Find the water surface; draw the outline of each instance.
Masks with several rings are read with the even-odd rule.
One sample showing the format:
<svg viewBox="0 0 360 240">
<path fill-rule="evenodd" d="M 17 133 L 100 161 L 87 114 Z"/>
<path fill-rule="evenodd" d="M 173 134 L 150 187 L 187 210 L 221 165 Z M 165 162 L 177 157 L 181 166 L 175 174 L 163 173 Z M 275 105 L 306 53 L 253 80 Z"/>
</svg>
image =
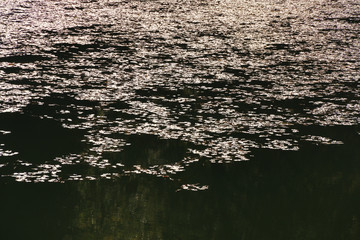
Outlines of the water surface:
<svg viewBox="0 0 360 240">
<path fill-rule="evenodd" d="M 169 0 L 137 1 L 13 0 L 0 2 L 0 184 L 3 198 L 0 202 L 5 216 L 3 224 L 5 239 L 302 239 L 355 239 L 360 235 L 359 210 L 356 203 L 359 199 L 360 87 L 359 2 L 350 0 L 278 1 L 273 0 L 177 1 Z"/>
</svg>

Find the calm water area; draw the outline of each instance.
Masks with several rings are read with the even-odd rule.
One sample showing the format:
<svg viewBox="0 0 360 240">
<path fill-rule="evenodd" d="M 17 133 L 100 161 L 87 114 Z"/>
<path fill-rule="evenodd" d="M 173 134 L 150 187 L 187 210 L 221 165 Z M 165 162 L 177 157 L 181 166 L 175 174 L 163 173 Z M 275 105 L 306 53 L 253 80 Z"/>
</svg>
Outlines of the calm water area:
<svg viewBox="0 0 360 240">
<path fill-rule="evenodd" d="M 360 1 L 354 0 L 0 0 L 0 240 L 278 240 L 360 240 Z"/>
</svg>

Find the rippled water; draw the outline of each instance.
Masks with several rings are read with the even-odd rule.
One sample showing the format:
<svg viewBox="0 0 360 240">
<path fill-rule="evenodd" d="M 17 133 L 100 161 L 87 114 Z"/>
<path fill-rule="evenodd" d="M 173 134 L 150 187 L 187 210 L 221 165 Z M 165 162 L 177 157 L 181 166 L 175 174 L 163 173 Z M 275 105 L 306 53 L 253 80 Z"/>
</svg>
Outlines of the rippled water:
<svg viewBox="0 0 360 240">
<path fill-rule="evenodd" d="M 360 3 L 354 0 L 315 0 L 311 1 L 275 0 L 176 0 L 97 0 L 28 0 L 2 0 L 0 7 L 0 182 L 72 182 L 94 180 L 150 177 L 153 186 L 164 185 L 175 192 L 198 191 L 211 192 L 219 183 L 210 177 L 213 168 L 226 168 L 224 175 L 236 188 L 237 174 L 251 174 L 242 180 L 257 189 L 256 177 L 270 173 L 257 167 L 245 167 L 243 161 L 258 162 L 283 173 L 285 180 L 296 185 L 296 180 L 281 170 L 284 163 L 278 159 L 281 154 L 303 163 L 306 169 L 316 165 L 316 172 L 327 165 L 326 158 L 334 169 L 348 163 L 348 172 L 356 183 L 359 175 L 349 170 L 357 166 L 360 159 L 357 145 L 360 141 L 360 39 Z M 158 191 L 152 195 L 145 194 L 153 205 L 163 198 Z M 157 239 L 153 233 L 136 239 Z M 236 239 L 249 239 L 247 235 L 239 235 Z M 334 150 L 338 160 L 331 161 Z M 125 205 L 125 199 L 113 196 Z M 253 201 L 257 194 L 248 193 Z M 290 173 L 295 169 L 293 165 L 287 169 Z M 219 239 L 216 235 L 205 239 Z M 308 236 L 295 239 L 313 239 Z M 197 239 L 188 236 L 180 239 Z"/>
<path fill-rule="evenodd" d="M 191 1 L 2 1 L 0 6 L 1 36 L 0 63 L 1 169 L 2 175 L 14 177 L 18 181 L 64 181 L 74 179 L 110 178 L 129 173 L 143 173 L 161 176 L 173 176 L 201 159 L 215 163 L 227 163 L 251 159 L 254 149 L 278 149 L 297 152 L 304 142 L 319 144 L 344 144 L 343 140 L 330 133 L 335 126 L 350 126 L 356 133 L 360 120 L 359 79 L 360 45 L 359 4 L 355 1 Z M 70 166 L 81 166 L 81 172 L 64 170 Z"/>
</svg>

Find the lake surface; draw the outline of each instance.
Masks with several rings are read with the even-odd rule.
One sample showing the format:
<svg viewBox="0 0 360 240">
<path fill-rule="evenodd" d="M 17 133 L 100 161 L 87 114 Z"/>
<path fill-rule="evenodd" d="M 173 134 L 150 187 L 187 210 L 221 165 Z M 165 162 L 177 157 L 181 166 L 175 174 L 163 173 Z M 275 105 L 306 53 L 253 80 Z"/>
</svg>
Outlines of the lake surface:
<svg viewBox="0 0 360 240">
<path fill-rule="evenodd" d="M 194 0 L 145 0 L 141 1 L 89 0 L 5 0 L 0 2 L 0 239 L 118 240 L 173 239 L 185 240 L 214 239 L 228 240 L 309 239 L 360 239 L 360 3 L 355 0 L 281 0 Z"/>
</svg>

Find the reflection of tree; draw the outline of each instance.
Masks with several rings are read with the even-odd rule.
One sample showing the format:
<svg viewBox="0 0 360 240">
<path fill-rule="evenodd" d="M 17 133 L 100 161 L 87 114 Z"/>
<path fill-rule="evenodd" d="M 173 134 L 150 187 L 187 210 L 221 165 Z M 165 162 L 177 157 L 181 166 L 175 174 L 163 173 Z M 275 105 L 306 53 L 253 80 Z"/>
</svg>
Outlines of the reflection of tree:
<svg viewBox="0 0 360 240">
<path fill-rule="evenodd" d="M 70 181 L 63 184 L 5 184 L 1 186 L 0 211 L 2 215 L 0 222 L 0 239 L 59 239 L 63 240 L 154 239 L 212 239 L 242 239 L 247 240 L 270 239 L 318 240 L 359 239 L 360 233 L 360 172 L 359 149 L 347 144 L 335 146 L 305 146 L 300 152 L 269 151 L 259 150 L 251 161 L 228 164 L 211 164 L 207 161 L 200 161 L 192 164 L 182 172 L 177 174 L 174 182 L 167 178 L 159 178 L 149 175 L 135 175 L 125 176 L 109 181 Z M 176 191 L 182 184 L 197 183 L 209 185 L 209 190 L 196 192 Z"/>
<path fill-rule="evenodd" d="M 359 235 L 359 224 L 360 210 L 357 204 L 360 199 L 360 185 L 359 162 L 354 152 L 347 152 L 344 146 L 335 147 L 310 148 L 299 153 L 287 153 L 275 151 L 259 151 L 256 159 L 246 162 L 225 165 L 201 163 L 193 165 L 179 176 L 180 182 L 149 176 L 136 175 L 122 178 L 112 182 L 78 182 L 76 186 L 78 194 L 74 207 L 74 218 L 71 224 L 71 229 L 68 233 L 69 239 L 306 239 L 357 239 Z M 174 191 L 178 186 L 190 182 L 205 182 L 210 185 L 209 191 L 199 192 Z"/>
<path fill-rule="evenodd" d="M 164 228 L 166 225 L 164 217 L 168 214 L 169 208 L 168 204 L 172 194 L 166 195 L 162 188 L 167 186 L 161 183 L 157 185 L 155 181 L 147 181 L 140 177 L 130 178 L 123 178 L 118 182 L 79 182 L 78 187 L 80 195 L 78 203 L 75 207 L 76 216 L 72 222 L 73 230 L 70 235 L 75 235 L 79 239 L 163 239 Z"/>
<path fill-rule="evenodd" d="M 185 155 L 187 148 L 186 143 L 182 141 L 178 140 L 170 139 L 160 139 L 153 135 L 133 135 L 128 137 L 127 141 L 129 141 L 131 145 L 121 152 L 115 155 L 120 162 L 126 163 L 130 165 L 142 165 L 143 167 L 147 167 L 155 165 L 172 164 L 182 160 Z"/>
</svg>

